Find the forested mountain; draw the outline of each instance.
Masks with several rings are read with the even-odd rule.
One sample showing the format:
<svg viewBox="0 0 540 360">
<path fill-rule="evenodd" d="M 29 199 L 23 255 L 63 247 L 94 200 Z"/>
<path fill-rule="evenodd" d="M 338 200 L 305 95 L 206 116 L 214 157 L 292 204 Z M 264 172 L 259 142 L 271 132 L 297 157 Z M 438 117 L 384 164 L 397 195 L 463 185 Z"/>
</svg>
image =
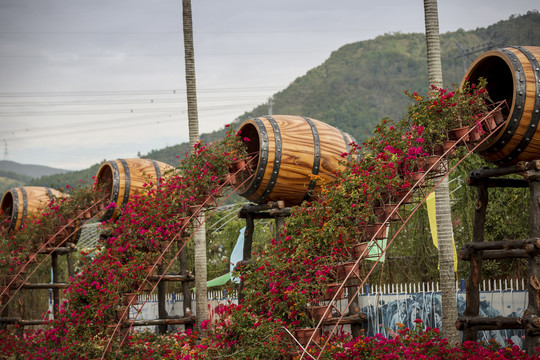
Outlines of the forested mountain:
<svg viewBox="0 0 540 360">
<path fill-rule="evenodd" d="M 333 52 L 324 63 L 296 79 L 287 88 L 273 95 L 273 114 L 305 115 L 326 122 L 351 134 L 360 141 L 370 134 L 375 124 L 384 117 L 398 118 L 406 111 L 408 100 L 404 94 L 405 90 L 426 92 L 428 85 L 425 34 L 411 34 L 393 33 L 383 35 L 371 40 L 348 44 Z M 460 30 L 441 34 L 442 61 L 444 82 L 448 85 L 460 82 L 467 67 L 481 53 L 488 50 L 512 45 L 533 46 L 540 46 L 540 14 L 535 10 L 524 15 L 514 16 L 485 28 L 479 28 L 469 31 Z M 142 157 L 155 159 L 174 165 L 178 163 L 177 155 L 183 156 L 189 149 L 188 144 L 184 143 L 158 150 L 154 150 Z M 239 123 L 249 117 L 268 114 L 267 104 L 262 104 L 238 117 L 235 122 Z M 56 183 L 65 184 L 69 173 L 58 177 L 52 176 L 32 181 L 32 184 L 50 185 Z M 202 134 L 202 140 L 209 141 L 222 135 L 223 129 L 209 134 Z M 88 181 L 98 170 L 78 172 L 79 177 Z"/>
<path fill-rule="evenodd" d="M 328 60 L 305 75 L 294 80 L 289 87 L 273 96 L 273 113 L 281 114 L 304 115 L 324 121 L 351 134 L 360 141 L 370 134 L 375 124 L 384 117 L 398 118 L 407 110 L 408 99 L 404 94 L 405 90 L 426 92 L 428 85 L 426 47 L 424 34 L 403 34 L 399 33 L 380 36 L 374 39 L 346 45 L 331 54 Z M 540 45 L 540 13 L 531 12 L 523 16 L 512 17 L 508 20 L 499 22 L 487 28 L 481 28 L 471 31 L 460 30 L 441 34 L 443 77 L 445 84 L 459 83 L 471 62 L 484 51 L 512 45 Z M 241 119 L 266 114 L 268 105 L 264 104 L 243 115 Z M 473 48 L 478 49 L 467 56 L 461 54 Z"/>
</svg>

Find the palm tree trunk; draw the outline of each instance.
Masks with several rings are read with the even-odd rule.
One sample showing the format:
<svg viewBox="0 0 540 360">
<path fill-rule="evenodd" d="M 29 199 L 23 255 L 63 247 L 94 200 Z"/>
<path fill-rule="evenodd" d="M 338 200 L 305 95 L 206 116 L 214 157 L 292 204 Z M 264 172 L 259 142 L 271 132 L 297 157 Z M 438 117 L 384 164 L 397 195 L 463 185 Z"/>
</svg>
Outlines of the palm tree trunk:
<svg viewBox="0 0 540 360">
<path fill-rule="evenodd" d="M 451 213 L 449 192 L 448 177 L 446 177 L 435 190 L 437 234 L 439 254 L 439 267 L 441 295 L 442 309 L 442 329 L 443 336 L 447 338 L 450 344 L 454 344 L 460 342 L 460 337 L 455 325 L 458 316 L 457 311 L 456 289 L 453 256 L 453 232 L 451 218 Z M 439 30 L 437 0 L 424 0 L 424 6 L 426 37 L 428 69 L 429 83 L 438 87 L 442 87 L 442 68 L 441 64 Z"/>
<path fill-rule="evenodd" d="M 183 21 L 185 64 L 186 87 L 188 114 L 189 135 L 191 150 L 199 138 L 198 113 L 197 106 L 196 85 L 192 21 L 191 0 L 182 0 L 183 12 Z M 194 264 L 196 296 L 196 307 L 197 327 L 200 331 L 200 323 L 208 318 L 207 305 L 207 271 L 206 238 L 204 222 L 195 232 L 193 236 L 194 242 Z M 197 218 L 195 226 L 204 221 L 204 214 L 202 211 Z"/>
</svg>

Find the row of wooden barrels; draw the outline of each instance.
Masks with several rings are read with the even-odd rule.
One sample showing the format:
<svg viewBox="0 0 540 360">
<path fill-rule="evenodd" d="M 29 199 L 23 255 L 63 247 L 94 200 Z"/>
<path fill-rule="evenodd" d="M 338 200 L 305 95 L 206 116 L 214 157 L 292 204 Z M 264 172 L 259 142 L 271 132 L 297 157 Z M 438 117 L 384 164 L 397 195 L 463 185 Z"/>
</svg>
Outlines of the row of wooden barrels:
<svg viewBox="0 0 540 360">
<path fill-rule="evenodd" d="M 305 117 L 280 115 L 282 116 L 269 116 L 251 119 L 241 125 L 242 137 L 251 139 L 245 142 L 249 152 L 256 154 L 249 166 L 238 173 L 236 183 L 241 184 L 245 178 L 253 177 L 237 189 L 238 193 L 249 200 L 259 203 L 270 201 L 284 200 L 290 205 L 298 204 L 319 192 L 319 186 L 309 175 L 317 175 L 326 180 L 332 180 L 336 168 L 340 167 L 341 154 L 348 151 L 351 143 L 355 141 L 353 137 L 323 122 Z M 119 208 L 128 203 L 129 199 L 142 190 L 144 184 L 150 180 L 158 183 L 167 170 L 172 169 L 170 165 L 158 161 L 146 159 L 118 159 L 103 163 L 98 170 L 94 186 L 104 190 L 106 203 L 114 202 Z M 20 187 L 6 190 L 0 203 L 0 208 L 5 218 L 9 218 L 9 229 L 19 229 L 27 215 L 45 206 L 55 196 L 68 196 L 58 191 L 45 187 Z M 114 209 L 110 208 L 98 216 L 100 221 L 108 220 L 115 215 Z"/>
<path fill-rule="evenodd" d="M 327 181 L 332 181 L 336 169 L 341 167 L 342 154 L 348 152 L 355 139 L 350 135 L 323 122 L 307 117 L 283 115 L 255 117 L 242 123 L 239 129 L 245 139 L 249 154 L 255 154 L 251 165 L 236 175 L 238 184 L 243 184 L 237 190 L 238 194 L 255 203 L 283 200 L 289 205 L 296 205 L 318 193 L 319 185 L 313 179 L 313 175 Z M 507 165 L 521 160 L 528 161 L 540 158 L 540 134 L 538 128 L 540 117 L 540 47 L 517 47 L 504 48 L 484 53 L 473 62 L 463 78 L 475 84 L 481 76 L 487 79 L 487 89 L 493 103 L 505 100 L 509 106 L 504 115 L 505 119 L 502 127 L 494 133 L 477 149 L 477 153 L 485 159 L 499 165 Z M 103 185 L 109 198 L 119 206 L 127 203 L 132 195 L 138 192 L 146 179 L 143 174 L 148 174 L 157 179 L 171 166 L 154 160 L 140 159 L 119 159 L 105 162 L 100 168 L 96 177 L 98 184 Z M 19 228 L 26 215 L 40 207 L 42 202 L 59 193 L 52 189 L 33 187 L 9 189 L 4 195 L 0 207 L 3 213 L 10 217 L 10 229 Z M 105 220 L 114 214 L 110 210 L 100 218 Z"/>
</svg>

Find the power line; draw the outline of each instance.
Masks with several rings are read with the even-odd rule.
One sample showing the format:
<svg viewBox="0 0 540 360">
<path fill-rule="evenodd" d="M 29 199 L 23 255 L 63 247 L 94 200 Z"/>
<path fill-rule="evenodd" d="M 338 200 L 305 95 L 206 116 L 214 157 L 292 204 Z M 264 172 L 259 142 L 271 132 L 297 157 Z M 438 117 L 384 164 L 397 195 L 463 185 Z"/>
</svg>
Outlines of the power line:
<svg viewBox="0 0 540 360">
<path fill-rule="evenodd" d="M 67 106 L 78 106 L 101 105 L 114 105 L 137 104 L 155 104 L 178 103 L 185 103 L 186 100 L 182 98 L 167 98 L 151 97 L 153 98 L 139 99 L 124 99 L 110 100 L 106 99 L 94 100 L 84 100 L 62 101 L 26 102 L 3 102 L 0 98 L 0 106 L 13 107 L 19 106 L 30 107 Z M 210 98 L 201 97 L 197 100 L 202 103 L 207 102 L 224 102 L 251 99 L 259 99 L 263 96 L 255 95 L 241 95 L 243 96 L 219 97 L 208 97 Z"/>
<path fill-rule="evenodd" d="M 80 133 L 84 131 L 85 134 L 91 132 L 100 132 L 117 129 L 121 129 L 125 131 L 129 130 L 133 128 L 154 125 L 160 125 L 170 123 L 179 123 L 180 119 L 174 118 L 175 119 L 161 120 L 155 120 L 142 122 L 138 124 L 130 123 L 128 127 L 124 124 L 120 124 L 114 120 L 113 125 L 98 127 L 79 129 L 70 128 L 64 131 L 54 131 L 50 133 L 43 134 L 39 134 L 17 135 L 9 138 L 10 141 L 15 140 L 25 140 L 43 138 L 48 138 L 74 134 Z M 111 122 L 109 119 L 109 125 Z M 65 126 L 61 128 L 65 128 Z"/>
<path fill-rule="evenodd" d="M 182 89 L 171 89 L 165 90 L 158 89 L 154 90 L 107 90 L 85 91 L 53 92 L 0 92 L 0 97 L 46 97 L 57 96 L 66 97 L 89 96 L 100 96 L 145 95 L 173 94 L 176 95 L 180 94 L 185 95 L 186 91 Z M 276 91 L 284 88 L 282 86 L 256 86 L 252 87 L 224 88 L 203 88 L 197 89 L 197 93 L 204 93 L 251 92 L 258 90 L 261 91 Z"/>
<path fill-rule="evenodd" d="M 328 54 L 336 49 L 328 49 L 324 50 L 320 49 L 315 50 L 299 51 L 280 51 L 262 52 L 260 51 L 222 53 L 211 52 L 207 53 L 197 53 L 197 56 L 210 56 L 214 57 L 221 56 L 257 56 L 280 55 L 307 54 L 312 54 L 321 53 Z M 95 58 L 98 59 L 115 58 L 115 55 L 83 55 L 77 54 L 75 59 L 73 57 L 73 55 L 29 55 L 0 55 L 0 58 L 36 58 L 40 59 L 44 58 L 67 59 L 77 60 L 82 59 L 91 59 Z M 125 54 L 128 58 L 151 57 L 184 57 L 184 53 L 180 54 Z"/>
<path fill-rule="evenodd" d="M 182 113 L 187 111 L 187 107 L 181 107 L 177 108 L 152 108 L 108 109 L 87 109 L 75 110 L 53 111 L 18 112 L 0 112 L 0 116 L 12 117 L 27 116 L 37 116 L 41 117 L 48 116 L 59 116 L 82 115 L 106 115 L 111 114 L 160 113 Z M 218 105 L 214 106 L 209 106 L 201 107 L 199 111 L 208 111 L 228 109 L 231 108 L 231 105 Z M 252 106 L 252 104 L 243 103 L 245 104 L 235 104 L 236 107 L 245 107 Z"/>
</svg>

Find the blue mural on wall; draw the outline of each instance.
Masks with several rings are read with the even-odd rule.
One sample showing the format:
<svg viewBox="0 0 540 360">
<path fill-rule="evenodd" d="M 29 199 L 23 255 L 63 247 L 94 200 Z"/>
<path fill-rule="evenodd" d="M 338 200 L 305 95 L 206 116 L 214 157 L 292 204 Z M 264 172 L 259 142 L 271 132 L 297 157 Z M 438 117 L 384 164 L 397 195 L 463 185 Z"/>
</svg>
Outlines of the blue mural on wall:
<svg viewBox="0 0 540 360">
<path fill-rule="evenodd" d="M 424 327 L 437 328 L 442 327 L 441 308 L 441 296 L 439 292 L 421 293 L 369 295 L 370 300 L 363 299 L 366 295 L 361 296 L 361 303 L 370 303 L 370 305 L 364 306 L 360 310 L 367 315 L 367 321 L 364 326 L 366 336 L 372 336 L 378 333 L 388 336 L 399 329 L 400 325 L 414 330 L 417 325 L 414 320 L 421 319 Z M 497 297 L 496 302 L 492 296 L 491 302 L 486 294 L 481 298 L 480 307 L 480 316 L 488 317 L 503 316 L 520 317 L 525 309 L 521 305 L 521 297 L 525 296 L 526 291 L 521 294 L 514 292 L 513 297 L 518 297 L 518 301 L 504 303 L 503 297 Z M 524 330 L 519 329 L 478 331 L 478 340 L 488 342 L 491 338 L 503 345 L 508 338 L 517 345 L 523 348 Z M 465 293 L 457 293 L 458 313 L 462 315 L 465 308 Z"/>
</svg>

